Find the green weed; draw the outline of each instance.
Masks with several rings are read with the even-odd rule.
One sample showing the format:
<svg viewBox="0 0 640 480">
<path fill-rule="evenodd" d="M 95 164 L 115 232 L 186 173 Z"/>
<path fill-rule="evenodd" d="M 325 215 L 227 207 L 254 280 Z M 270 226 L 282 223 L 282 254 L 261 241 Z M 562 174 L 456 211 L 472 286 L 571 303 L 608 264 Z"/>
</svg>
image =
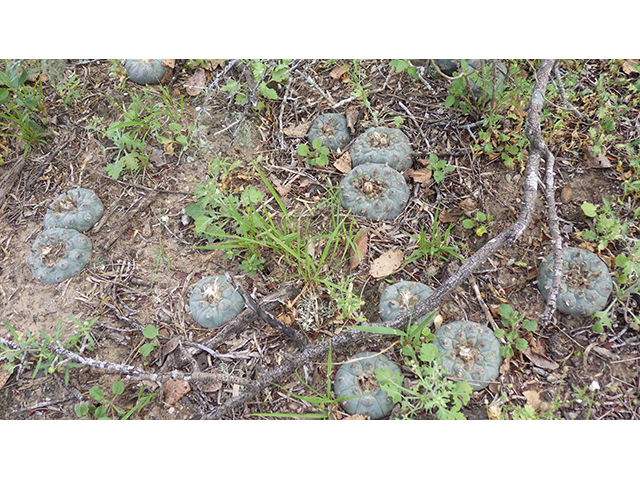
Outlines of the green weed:
<svg viewBox="0 0 640 480">
<path fill-rule="evenodd" d="M 529 345 L 527 340 L 521 337 L 521 328 L 529 332 L 535 332 L 538 327 L 537 322 L 525 319 L 525 314 L 516 312 L 509 304 L 502 304 L 499 309 L 500 322 L 504 328 L 499 328 L 495 329 L 494 333 L 497 338 L 506 340 L 506 345 L 500 346 L 500 354 L 504 357 L 510 357 L 514 356 L 514 347 L 519 351 L 523 351 L 527 349 Z"/>
<path fill-rule="evenodd" d="M 444 179 L 446 173 L 449 173 L 455 170 L 455 165 L 449 165 L 445 159 L 438 159 L 438 155 L 431 153 L 429 157 L 429 163 L 427 166 L 428 169 L 432 170 L 433 174 L 434 181 L 437 183 L 441 183 Z"/>
<path fill-rule="evenodd" d="M 475 229 L 475 234 L 480 237 L 488 233 L 488 229 L 493 221 L 493 216 L 482 212 L 478 211 L 473 218 L 467 218 L 462 221 L 462 226 L 466 229 Z"/>
<path fill-rule="evenodd" d="M 305 144 L 299 144 L 297 151 L 298 155 L 302 156 L 309 165 L 323 167 L 327 165 L 329 160 L 328 156 L 330 152 L 329 148 L 322 145 L 322 139 L 315 139 L 312 143 L 312 150 Z"/>
<path fill-rule="evenodd" d="M 114 419 L 113 414 L 120 420 L 127 420 L 135 413 L 143 409 L 156 394 L 143 395 L 145 386 L 141 386 L 134 406 L 127 411 L 126 409 L 118 406 L 115 402 L 117 398 L 123 394 L 125 390 L 125 383 L 120 380 L 113 382 L 111 390 L 113 395 L 113 399 L 107 399 L 101 388 L 97 386 L 93 386 L 89 391 L 89 395 L 92 400 L 91 404 L 84 402 L 77 403 L 74 407 L 75 414 L 81 419 L 88 419 L 92 417 L 97 420 L 107 420 Z"/>
<path fill-rule="evenodd" d="M 450 234 L 455 225 L 452 222 L 443 235 L 440 231 L 440 226 L 438 221 L 440 206 L 438 205 L 434 217 L 433 226 L 431 230 L 431 234 L 428 239 L 424 225 L 421 225 L 420 233 L 416 235 L 407 232 L 403 232 L 415 241 L 415 250 L 409 255 L 405 261 L 405 266 L 422 258 L 437 257 L 444 260 L 448 260 L 448 256 L 452 256 L 458 259 L 463 260 L 461 256 L 457 254 L 455 247 L 448 246 Z"/>
</svg>

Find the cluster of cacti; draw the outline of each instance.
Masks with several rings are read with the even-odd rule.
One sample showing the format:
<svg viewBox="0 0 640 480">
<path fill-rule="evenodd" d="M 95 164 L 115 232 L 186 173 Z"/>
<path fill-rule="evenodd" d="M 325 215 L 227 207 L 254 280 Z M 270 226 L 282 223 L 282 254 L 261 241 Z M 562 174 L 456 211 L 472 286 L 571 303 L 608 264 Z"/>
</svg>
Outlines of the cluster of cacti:
<svg viewBox="0 0 640 480">
<path fill-rule="evenodd" d="M 494 88 L 499 88 L 503 82 L 508 70 L 505 64 L 497 60 L 495 63 L 482 59 L 467 59 L 467 68 L 465 73 L 472 73 L 477 70 L 482 76 L 484 66 L 487 65 L 493 70 L 495 67 L 495 78 L 485 79 L 483 86 L 476 83 L 473 79 L 469 79 L 469 86 L 474 96 L 479 99 L 483 96 L 490 98 L 493 96 Z M 433 61 L 443 73 L 450 76 L 457 71 L 460 73 L 461 67 L 461 61 L 450 59 L 438 59 Z"/>
<path fill-rule="evenodd" d="M 481 390 L 487 386 L 499 376 L 499 371 L 502 361 L 499 342 L 490 328 L 470 321 L 457 321 L 443 326 L 435 332 L 436 339 L 434 343 L 438 350 L 442 365 L 452 379 L 456 381 L 467 381 L 473 390 Z"/>
<path fill-rule="evenodd" d="M 82 232 L 89 230 L 102 216 L 104 210 L 102 202 L 93 191 L 85 188 L 75 188 L 57 197 L 49 206 L 44 218 L 44 224 L 46 228 L 54 227 L 69 228 Z"/>
<path fill-rule="evenodd" d="M 42 232 L 33 243 L 31 252 L 28 261 L 34 277 L 46 284 L 52 284 L 61 282 L 67 279 L 78 275 L 87 264 L 91 255 L 91 242 L 87 236 L 74 229 L 51 227 Z"/>
<path fill-rule="evenodd" d="M 364 164 L 385 164 L 394 169 L 401 172 L 411 167 L 412 163 L 411 155 L 412 151 L 408 137 L 400 130 L 396 128 L 380 127 L 371 127 L 356 139 L 350 149 L 350 154 L 353 167 Z"/>
<path fill-rule="evenodd" d="M 352 415 L 357 414 L 366 415 L 373 419 L 379 419 L 389 414 L 393 407 L 393 402 L 385 391 L 381 389 L 376 379 L 375 370 L 380 369 L 390 369 L 396 382 L 399 378 L 400 368 L 383 354 L 372 352 L 363 352 L 351 358 L 339 368 L 335 375 L 334 392 L 337 397 L 348 397 L 339 402 L 345 411 Z"/>
<path fill-rule="evenodd" d="M 195 320 L 202 326 L 206 328 L 216 328 L 225 324 L 237 316 L 244 309 L 244 301 L 242 297 L 227 280 L 223 274 L 216 276 L 203 277 L 195 286 L 189 300 L 189 305 L 190 311 Z"/>
<path fill-rule="evenodd" d="M 322 145 L 333 151 L 340 150 L 347 146 L 351 140 L 351 136 L 345 116 L 340 114 L 331 113 L 329 114 L 318 115 L 309 128 L 307 136 L 309 143 L 313 143 L 314 140 L 319 139 L 322 141 Z"/>
<path fill-rule="evenodd" d="M 136 83 L 144 85 L 151 84 L 156 84 L 160 83 L 163 77 L 170 69 L 170 68 L 164 65 L 161 59 L 127 59 L 124 66 L 129 78 Z"/>
<path fill-rule="evenodd" d="M 57 197 L 49 206 L 44 219 L 45 230 L 35 239 L 28 262 L 35 277 L 44 283 L 49 284 L 59 283 L 67 279 L 78 275 L 86 265 L 91 255 L 91 243 L 88 237 L 81 233 L 91 228 L 101 217 L 104 211 L 103 204 L 94 192 L 88 189 L 75 188 Z"/>
<path fill-rule="evenodd" d="M 371 220 L 389 220 L 394 218 L 403 211 L 409 199 L 410 191 L 404 178 L 399 172 L 385 165 L 373 164 L 365 164 L 353 168 L 343 179 L 340 184 L 340 193 L 341 203 L 344 208 L 355 214 L 362 215 Z"/>
<path fill-rule="evenodd" d="M 423 283 L 411 281 L 403 281 L 390 285 L 384 290 L 380 298 L 379 307 L 379 312 L 383 321 L 390 321 L 407 312 L 411 312 L 415 305 L 430 296 L 434 292 L 431 288 Z M 412 324 L 420 324 L 430 316 L 435 311 L 417 319 L 411 318 Z"/>
<path fill-rule="evenodd" d="M 562 250 L 563 267 L 556 304 L 559 311 L 567 314 L 580 317 L 589 316 L 605 307 L 613 288 L 610 273 L 606 265 L 596 254 L 584 249 L 572 247 L 567 247 Z M 538 288 L 546 301 L 550 293 L 553 277 L 553 254 L 549 254 L 541 263 L 538 270 Z"/>
</svg>

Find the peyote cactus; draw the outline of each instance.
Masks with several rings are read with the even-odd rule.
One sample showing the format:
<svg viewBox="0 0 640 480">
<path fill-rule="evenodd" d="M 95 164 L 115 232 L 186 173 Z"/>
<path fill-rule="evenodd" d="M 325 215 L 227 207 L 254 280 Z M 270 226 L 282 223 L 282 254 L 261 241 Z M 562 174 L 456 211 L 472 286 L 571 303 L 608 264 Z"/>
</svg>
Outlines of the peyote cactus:
<svg viewBox="0 0 640 480">
<path fill-rule="evenodd" d="M 381 127 L 371 127 L 356 139 L 350 149 L 350 154 L 353 167 L 366 163 L 377 164 L 385 164 L 394 169 L 401 172 L 411 167 L 412 163 L 411 154 L 412 150 L 407 136 L 400 130 L 395 128 Z"/>
<path fill-rule="evenodd" d="M 163 77 L 170 69 L 170 68 L 164 65 L 160 59 L 127 59 L 124 66 L 130 79 L 135 82 L 143 85 L 160 83 Z"/>
<path fill-rule="evenodd" d="M 379 312 L 383 321 L 389 321 L 408 311 L 411 311 L 416 304 L 430 296 L 434 292 L 431 288 L 423 283 L 410 281 L 402 281 L 397 283 L 390 285 L 385 289 L 380 298 Z M 430 316 L 435 311 L 426 315 L 419 319 L 412 319 L 412 324 L 420 324 Z"/>
<path fill-rule="evenodd" d="M 197 283 L 189 299 L 189 305 L 190 311 L 195 320 L 202 326 L 206 328 L 216 328 L 225 324 L 237 316 L 244 309 L 244 301 L 241 296 L 226 279 L 224 275 L 204 277 Z"/>
<path fill-rule="evenodd" d="M 500 353 L 500 345 L 492 330 L 482 325 L 469 321 L 458 321 L 443 326 L 435 332 L 436 339 L 434 343 L 438 350 L 444 369 L 456 380 L 465 380 L 474 391 L 481 390 L 498 377 L 502 359 Z"/>
<path fill-rule="evenodd" d="M 104 209 L 101 201 L 93 191 L 85 188 L 75 188 L 57 197 L 49 206 L 44 219 L 44 224 L 46 228 L 55 227 L 68 228 L 77 230 L 81 232 L 88 230 L 102 217 Z"/>
<path fill-rule="evenodd" d="M 351 137 L 345 116 L 340 114 L 331 113 L 327 114 L 319 115 L 312 123 L 307 134 L 309 143 L 313 143 L 316 138 L 322 140 L 322 145 L 328 147 L 330 150 L 335 151 L 342 149 L 349 144 Z"/>
<path fill-rule="evenodd" d="M 87 264 L 91 255 L 91 242 L 88 237 L 76 230 L 57 227 L 53 227 L 45 230 L 37 237 L 32 246 L 32 250 L 28 260 L 33 276 L 47 285 L 61 282 L 67 279 L 78 275 Z"/>
<path fill-rule="evenodd" d="M 591 316 L 605 307 L 613 286 L 610 274 L 606 265 L 596 254 L 584 249 L 572 247 L 563 248 L 563 268 L 556 303 L 558 310 L 567 314 L 579 317 Z M 553 254 L 549 254 L 540 264 L 538 276 L 538 287 L 545 300 L 548 298 L 552 283 L 553 275 Z"/>
<path fill-rule="evenodd" d="M 373 220 L 389 220 L 394 218 L 403 211 L 408 201 L 410 193 L 406 182 L 401 174 L 388 166 L 367 164 L 358 166 L 351 170 L 340 183 L 340 189 L 341 203 L 344 208 Z"/>
<path fill-rule="evenodd" d="M 357 414 L 367 415 L 373 419 L 379 419 L 389 414 L 393 407 L 393 402 L 386 392 L 381 389 L 376 379 L 375 370 L 385 368 L 390 369 L 395 380 L 399 380 L 400 368 L 393 362 L 388 359 L 385 355 L 374 352 L 363 352 L 349 359 L 348 363 L 343 364 L 338 370 L 335 376 L 334 391 L 337 397 L 345 397 L 356 396 L 340 402 L 345 411 L 352 415 Z"/>
</svg>

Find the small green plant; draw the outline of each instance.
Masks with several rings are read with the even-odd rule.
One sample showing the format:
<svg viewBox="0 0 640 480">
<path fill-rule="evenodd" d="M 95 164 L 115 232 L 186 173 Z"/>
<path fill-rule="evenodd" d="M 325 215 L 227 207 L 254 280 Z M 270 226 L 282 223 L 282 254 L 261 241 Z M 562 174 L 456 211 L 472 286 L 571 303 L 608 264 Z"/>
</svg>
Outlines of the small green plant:
<svg viewBox="0 0 640 480">
<path fill-rule="evenodd" d="M 431 153 L 429 156 L 429 163 L 427 166 L 428 169 L 432 170 L 433 174 L 434 181 L 437 183 L 441 183 L 444 179 L 446 173 L 449 173 L 455 170 L 455 165 L 449 165 L 445 159 L 439 159 L 436 154 Z"/>
<path fill-rule="evenodd" d="M 395 59 L 391 61 L 390 60 L 389 65 L 395 68 L 395 73 L 401 73 L 406 71 L 409 76 L 415 79 L 420 79 L 417 72 L 417 68 L 414 66 L 409 64 L 408 60 L 399 59 Z"/>
<path fill-rule="evenodd" d="M 610 243 L 626 238 L 629 225 L 626 223 L 622 223 L 613 208 L 610 202 L 603 198 L 603 205 L 598 208 L 593 203 L 585 202 L 580 206 L 586 217 L 592 218 L 594 223 L 593 230 L 585 230 L 581 232 L 582 238 L 587 241 L 597 242 L 597 249 L 600 251 L 608 247 Z"/>
<path fill-rule="evenodd" d="M 502 304 L 499 309 L 500 321 L 504 328 L 495 329 L 494 334 L 499 339 L 503 339 L 508 343 L 500 347 L 500 354 L 504 357 L 510 357 L 514 356 L 514 347 L 519 351 L 524 351 L 529 346 L 527 340 L 521 337 L 520 327 L 529 332 L 535 332 L 538 327 L 537 322 L 525 319 L 525 314 L 516 312 L 509 304 Z"/>
<path fill-rule="evenodd" d="M 10 323 L 3 322 L 11 334 L 13 339 L 12 344 L 0 343 L 0 357 L 8 360 L 3 367 L 11 373 L 17 368 L 25 369 L 33 366 L 32 378 L 35 378 L 39 371 L 43 371 L 45 375 L 56 372 L 62 374 L 66 383 L 70 380 L 70 369 L 83 367 L 82 365 L 65 359 L 61 360 L 59 355 L 52 350 L 50 346 L 60 344 L 62 337 L 62 320 L 60 318 L 52 337 L 40 329 L 38 338 L 27 329 L 24 334 L 19 333 Z M 81 353 L 85 350 L 92 350 L 95 343 L 90 331 L 93 325 L 98 321 L 99 317 L 95 317 L 91 320 L 82 322 L 71 316 L 67 317 L 72 320 L 76 327 L 74 334 L 62 344 L 63 348 Z"/>
<path fill-rule="evenodd" d="M 493 221 L 493 216 L 482 212 L 478 211 L 473 218 L 467 218 L 462 221 L 462 226 L 466 229 L 475 229 L 475 234 L 480 237 L 488 233 L 488 228 Z"/>
<path fill-rule="evenodd" d="M 452 222 L 443 235 L 440 231 L 440 226 L 438 221 L 440 205 L 437 206 L 434 218 L 430 238 L 427 237 L 424 224 L 421 225 L 421 229 L 419 234 L 404 233 L 414 240 L 415 244 L 415 250 L 409 255 L 405 261 L 405 266 L 422 258 L 437 257 L 443 260 L 448 260 L 448 256 L 452 256 L 460 260 L 464 259 L 456 253 L 456 248 L 448 246 L 450 234 L 455 225 Z"/>
<path fill-rule="evenodd" d="M 267 63 L 257 60 L 244 61 L 247 63 L 252 77 L 253 83 L 257 85 L 256 90 L 260 97 L 269 100 L 274 100 L 278 99 L 278 95 L 277 90 L 268 85 L 283 84 L 288 81 L 288 71 L 291 60 L 279 60 L 277 64 L 273 61 Z M 239 81 L 230 79 L 221 90 L 233 96 L 237 104 L 244 105 L 248 102 L 250 97 L 247 85 Z M 253 106 L 259 113 L 264 108 L 265 104 L 262 100 L 255 100 Z"/>
<path fill-rule="evenodd" d="M 453 382 L 446 378 L 446 373 L 443 369 L 438 358 L 438 348 L 431 342 L 435 337 L 426 326 L 420 333 L 424 340 L 418 347 L 414 342 L 406 342 L 402 349 L 402 353 L 405 359 L 405 363 L 415 377 L 415 381 L 406 388 L 403 383 L 404 379 L 402 375 L 394 381 L 388 369 L 377 370 L 376 375 L 381 388 L 389 395 L 394 402 L 400 403 L 401 411 L 400 415 L 402 419 L 410 419 L 421 413 L 430 412 L 435 412 L 436 417 L 441 420 L 465 419 L 464 414 L 459 410 L 470 401 L 471 388 L 466 381 Z"/>
<path fill-rule="evenodd" d="M 143 395 L 145 386 L 141 386 L 135 405 L 128 411 L 124 408 L 118 406 L 115 402 L 118 397 L 123 394 L 125 390 L 125 383 L 119 380 L 113 383 L 111 388 L 113 396 L 111 400 L 107 399 L 101 388 L 97 386 L 93 386 L 89 391 L 89 395 L 93 401 L 91 404 L 84 402 L 77 403 L 74 407 L 75 414 L 81 419 L 88 419 L 92 417 L 97 420 L 107 420 L 114 419 L 113 415 L 115 414 L 117 419 L 123 420 L 127 420 L 135 413 L 143 409 L 156 394 Z"/>
<path fill-rule="evenodd" d="M 143 330 L 143 334 L 145 338 L 149 340 L 149 342 L 145 342 L 140 348 L 140 352 L 143 357 L 149 356 L 155 347 L 159 345 L 157 337 L 159 333 L 158 329 L 154 325 L 148 324 Z"/>
<path fill-rule="evenodd" d="M 80 81 L 74 73 L 69 78 L 57 83 L 53 83 L 55 90 L 62 100 L 62 106 L 73 106 L 75 102 L 83 97 L 83 93 L 81 92 Z"/>
<path fill-rule="evenodd" d="M 327 279 L 324 279 L 320 282 L 326 286 L 330 296 L 336 303 L 340 316 L 342 320 L 355 319 L 357 321 L 364 321 L 365 319 L 360 314 L 360 309 L 365 303 L 360 297 L 353 292 L 354 284 L 352 280 L 348 279 L 344 279 L 339 285 L 332 282 Z"/>
<path fill-rule="evenodd" d="M 31 146 L 39 144 L 44 142 L 45 129 L 42 125 L 39 116 L 44 108 L 44 96 L 39 78 L 33 86 L 25 85 L 30 74 L 38 72 L 39 68 L 21 68 L 21 60 L 4 60 L 4 71 L 0 70 L 0 136 L 19 138 Z"/>
<path fill-rule="evenodd" d="M 315 139 L 312 143 L 312 150 L 305 144 L 300 144 L 297 149 L 297 153 L 301 156 L 305 158 L 306 163 L 313 166 L 324 167 L 328 164 L 328 156 L 330 152 L 329 148 L 322 145 L 322 139 Z"/>
</svg>

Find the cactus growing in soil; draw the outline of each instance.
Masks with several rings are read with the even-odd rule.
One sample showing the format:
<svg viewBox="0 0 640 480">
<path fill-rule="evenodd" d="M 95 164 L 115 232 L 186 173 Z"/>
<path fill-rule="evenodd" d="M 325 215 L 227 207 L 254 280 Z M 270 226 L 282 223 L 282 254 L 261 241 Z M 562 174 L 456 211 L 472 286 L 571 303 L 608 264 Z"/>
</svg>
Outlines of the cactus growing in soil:
<svg viewBox="0 0 640 480">
<path fill-rule="evenodd" d="M 411 151 L 412 152 L 408 137 L 400 130 L 396 128 L 380 127 L 371 127 L 364 133 L 357 138 L 350 149 L 350 154 L 353 167 L 366 163 L 377 164 L 386 164 L 390 167 L 400 172 L 412 167 Z"/>
<path fill-rule="evenodd" d="M 375 370 L 385 368 L 391 370 L 394 380 L 398 380 L 401 369 L 384 355 L 374 352 L 363 352 L 353 357 L 339 368 L 335 376 L 334 391 L 337 397 L 354 397 L 339 401 L 346 412 L 352 415 L 357 414 L 367 415 L 373 419 L 379 419 L 389 414 L 393 407 L 393 401 L 380 387 L 376 379 Z"/>
<path fill-rule="evenodd" d="M 342 206 L 356 214 L 362 215 L 372 220 L 389 220 L 394 218 L 403 211 L 408 201 L 410 193 L 406 182 L 401 174 L 388 166 L 373 164 L 365 164 L 353 168 L 343 179 L 340 184 L 340 194 Z"/>
<path fill-rule="evenodd" d="M 104 210 L 102 202 L 93 191 L 85 188 L 75 188 L 57 197 L 49 206 L 44 218 L 44 224 L 46 228 L 55 227 L 68 228 L 83 232 L 88 230 L 102 217 Z"/>
<path fill-rule="evenodd" d="M 28 260 L 34 277 L 46 284 L 55 284 L 78 275 L 87 264 L 91 255 L 91 242 L 88 237 L 74 229 L 69 229 L 57 227 L 53 227 L 45 230 L 37 237 L 32 246 L 32 250 Z"/>
<path fill-rule="evenodd" d="M 613 286 L 609 270 L 606 265 L 596 254 L 584 249 L 572 247 L 562 249 L 563 267 L 559 289 L 556 301 L 557 309 L 564 313 L 579 317 L 589 316 L 605 307 Z M 549 254 L 540 264 L 538 276 L 538 287 L 545 300 L 549 297 L 553 278 L 553 254 Z"/>
<path fill-rule="evenodd" d="M 402 281 L 397 283 L 390 285 L 385 289 L 380 298 L 379 312 L 383 321 L 390 321 L 402 314 L 413 309 L 416 304 L 429 297 L 434 292 L 431 288 L 423 283 L 410 281 Z M 436 311 L 426 315 L 419 319 L 412 319 L 412 323 L 417 324 L 421 323 Z"/>
<path fill-rule="evenodd" d="M 160 59 L 127 59 L 124 66 L 130 79 L 135 82 L 143 85 L 160 83 L 163 77 L 170 69 L 170 68 L 164 65 Z"/>
<path fill-rule="evenodd" d="M 500 345 L 492 330 L 482 325 L 469 321 L 457 321 L 443 326 L 435 332 L 436 339 L 434 343 L 438 350 L 443 367 L 456 381 L 465 380 L 474 391 L 483 389 L 499 376 L 499 371 L 502 361 L 500 353 Z"/>
<path fill-rule="evenodd" d="M 314 140 L 319 139 L 322 141 L 322 145 L 333 151 L 341 149 L 348 145 L 351 139 L 351 135 L 347 125 L 346 118 L 342 114 L 329 113 L 320 115 L 314 120 L 309 129 L 307 136 L 309 143 L 313 143 Z"/>
<path fill-rule="evenodd" d="M 190 311 L 195 320 L 202 326 L 206 328 L 216 328 L 225 324 L 237 316 L 244 309 L 244 301 L 241 296 L 226 279 L 224 275 L 203 277 L 196 285 L 189 299 L 189 305 Z"/>
</svg>

